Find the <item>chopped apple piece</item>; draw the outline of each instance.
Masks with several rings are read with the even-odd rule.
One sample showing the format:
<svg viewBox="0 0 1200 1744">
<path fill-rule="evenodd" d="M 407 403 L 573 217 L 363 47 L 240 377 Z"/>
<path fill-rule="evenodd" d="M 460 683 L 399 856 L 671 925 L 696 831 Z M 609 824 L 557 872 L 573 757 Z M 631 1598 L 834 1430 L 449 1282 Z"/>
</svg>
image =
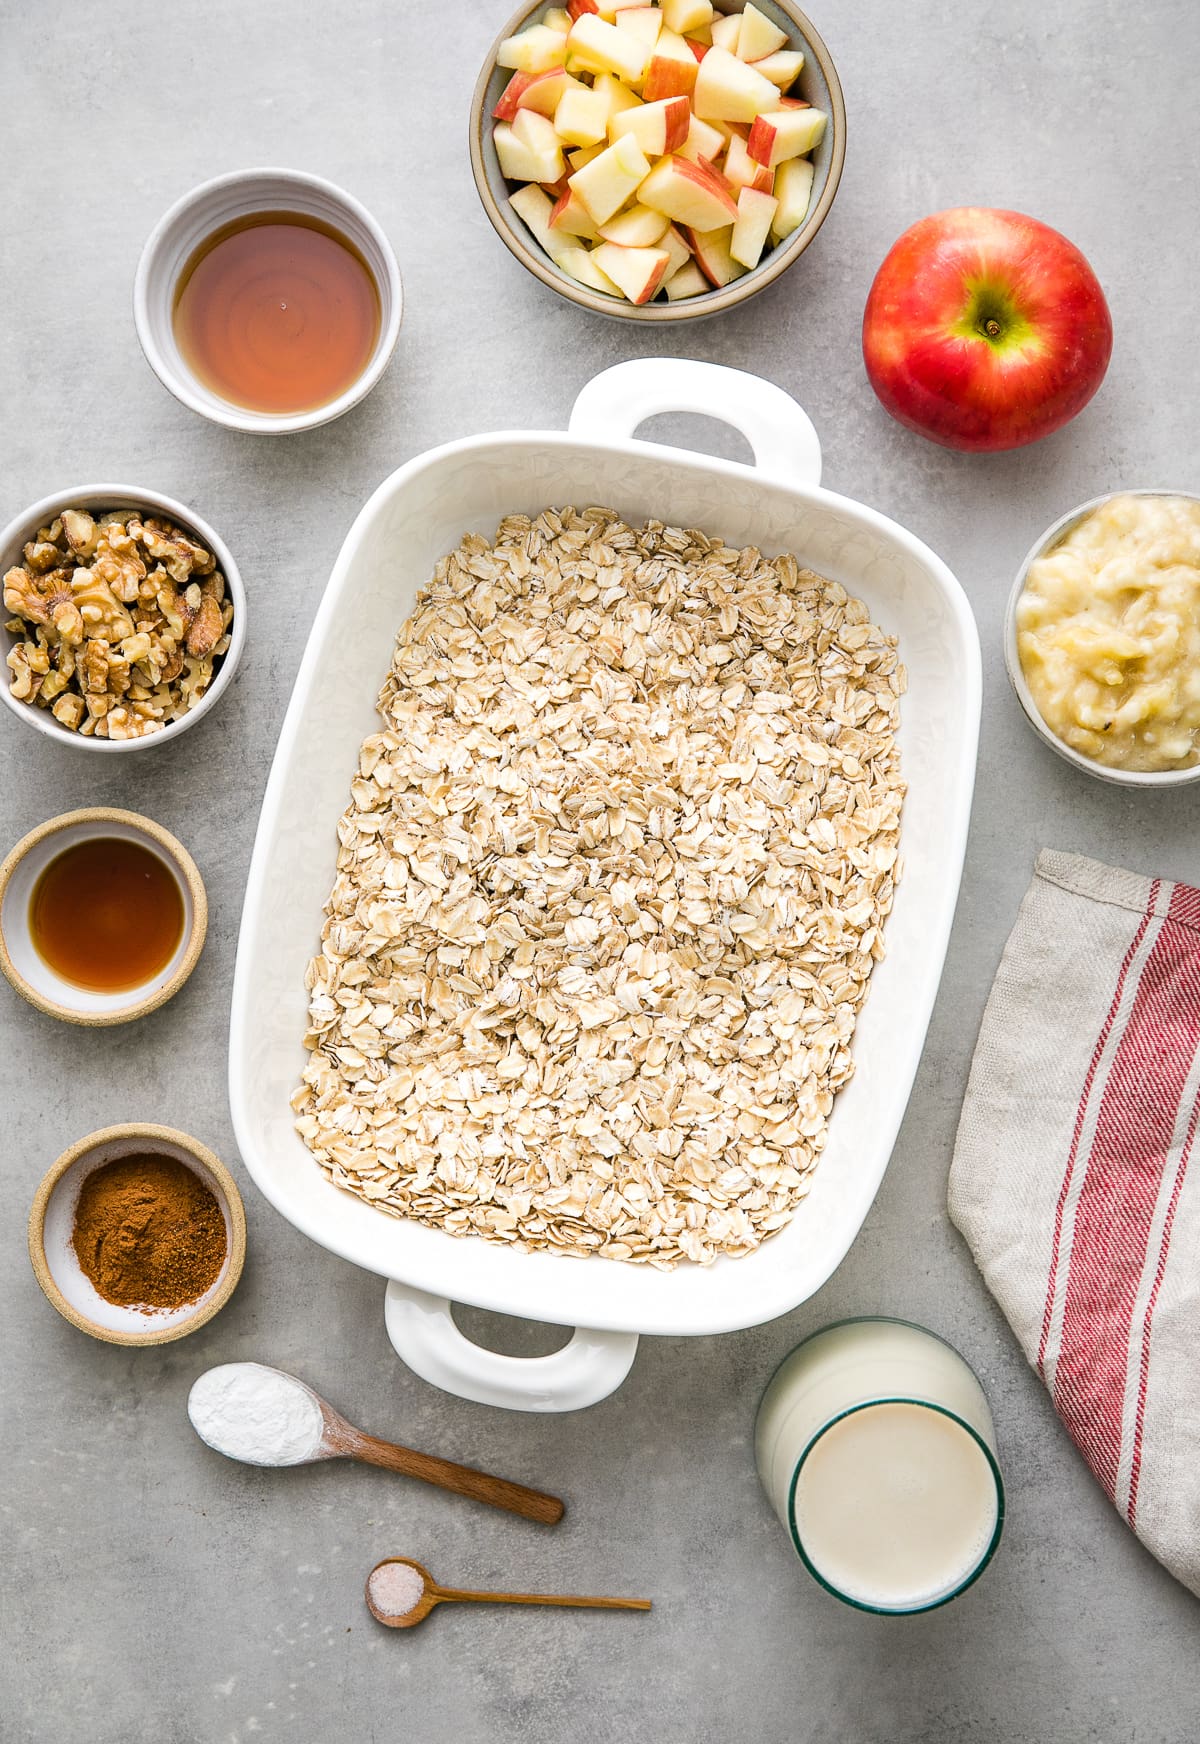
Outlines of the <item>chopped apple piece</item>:
<svg viewBox="0 0 1200 1744">
<path fill-rule="evenodd" d="M 515 191 L 509 198 L 509 203 L 543 245 L 549 238 L 551 214 L 553 209 L 553 203 L 542 187 L 529 183 Z"/>
<path fill-rule="evenodd" d="M 643 98 L 648 102 L 674 96 L 690 97 L 695 85 L 698 64 L 689 46 L 682 36 L 664 28 L 653 50 L 643 86 Z"/>
<path fill-rule="evenodd" d="M 630 83 L 640 83 L 647 69 L 650 56 L 649 46 L 629 32 L 590 14 L 586 14 L 575 20 L 567 39 L 568 64 L 574 70 L 613 73 Z M 554 41 L 561 47 L 561 39 L 551 32 Z"/>
<path fill-rule="evenodd" d="M 735 133 L 730 138 L 722 166 L 722 173 L 735 192 L 745 187 L 751 187 L 767 194 L 773 193 L 774 177 L 772 171 L 751 158 L 745 140 Z"/>
<path fill-rule="evenodd" d="M 553 230 L 550 225 L 550 218 L 553 207 L 549 197 L 542 188 L 530 184 L 522 187 L 510 196 L 509 204 L 527 226 L 534 238 L 548 255 L 557 262 L 565 249 L 579 244 L 571 238 Z"/>
<path fill-rule="evenodd" d="M 647 9 L 639 7 L 622 9 L 615 14 L 614 23 L 617 27 L 625 30 L 636 37 L 648 48 L 653 49 L 658 40 L 662 27 L 662 14 L 657 8 Z"/>
<path fill-rule="evenodd" d="M 650 165 L 645 155 L 631 137 L 624 135 L 570 177 L 570 184 L 595 222 L 601 224 L 614 215 L 639 186 L 650 174 Z"/>
<path fill-rule="evenodd" d="M 608 104 L 603 94 L 581 85 L 564 93 L 554 113 L 554 125 L 556 133 L 565 144 L 573 146 L 592 146 L 606 139 L 608 118 Z"/>
<path fill-rule="evenodd" d="M 636 203 L 599 227 L 599 235 L 603 240 L 626 247 L 649 248 L 660 246 L 670 224 L 666 216 L 646 206 Z"/>
<path fill-rule="evenodd" d="M 608 120 L 616 114 L 639 106 L 641 99 L 614 75 L 610 73 L 601 73 L 596 76 L 592 87 L 594 91 L 603 95 L 608 107 Z"/>
<path fill-rule="evenodd" d="M 691 260 L 691 251 L 687 241 L 683 235 L 674 225 L 670 225 L 658 244 L 662 248 L 667 251 L 670 258 L 666 276 L 671 276 Z"/>
<path fill-rule="evenodd" d="M 714 286 L 721 287 L 744 273 L 746 268 L 732 257 L 729 246 L 732 227 L 701 233 L 693 232 L 691 238 L 693 253 L 702 273 Z"/>
<path fill-rule="evenodd" d="M 810 203 L 814 178 L 814 166 L 808 158 L 790 158 L 781 163 L 775 174 L 774 193 L 779 205 L 773 223 L 773 233 L 780 240 L 799 227 L 807 215 Z"/>
<path fill-rule="evenodd" d="M 530 76 L 528 85 L 518 94 L 517 105 L 519 110 L 532 110 L 549 119 L 553 117 L 563 96 L 573 90 L 580 93 L 587 93 L 587 87 L 568 73 L 561 66 Z"/>
<path fill-rule="evenodd" d="M 694 260 L 689 259 L 687 263 L 679 268 L 676 272 L 665 279 L 664 286 L 668 299 L 674 301 L 707 293 L 711 288 L 710 283 Z"/>
<path fill-rule="evenodd" d="M 535 151 L 549 153 L 560 149 L 560 143 L 552 122 L 543 114 L 531 108 L 519 107 L 512 124 L 512 130 L 517 139 Z"/>
<path fill-rule="evenodd" d="M 606 149 L 606 145 L 602 142 L 592 146 L 580 148 L 569 153 L 567 157 L 567 161 L 571 171 L 576 171 L 592 161 Z"/>
<path fill-rule="evenodd" d="M 763 113 L 779 109 L 780 94 L 777 88 L 748 65 L 721 47 L 714 46 L 700 62 L 692 104 L 697 115 L 708 121 L 755 122 Z"/>
<path fill-rule="evenodd" d="M 568 183 L 566 190 L 557 198 L 549 217 L 549 227 L 558 234 L 579 237 L 589 241 L 600 240 L 599 230 Z"/>
<path fill-rule="evenodd" d="M 556 258 L 556 264 L 569 276 L 587 287 L 618 298 L 624 294 L 596 265 L 593 251 L 581 246 L 563 248 Z"/>
<path fill-rule="evenodd" d="M 754 63 L 754 70 L 767 79 L 783 92 L 789 90 L 803 69 L 805 57 L 801 51 L 781 50 Z"/>
<path fill-rule="evenodd" d="M 609 136 L 615 139 L 627 134 L 632 136 L 647 156 L 660 157 L 677 150 L 687 140 L 691 116 L 690 107 L 686 97 L 676 96 L 624 111 L 612 118 L 609 123 Z"/>
<path fill-rule="evenodd" d="M 563 174 L 564 166 L 556 135 L 554 151 L 535 146 L 515 133 L 515 124 L 500 122 L 495 127 L 493 137 L 501 172 L 509 180 L 521 182 L 554 182 Z M 531 112 L 519 110 L 517 120 Z"/>
<path fill-rule="evenodd" d="M 497 53 L 497 64 L 502 67 L 515 69 L 531 74 L 545 71 L 563 63 L 564 43 L 560 33 L 541 25 L 534 25 L 503 41 Z"/>
<path fill-rule="evenodd" d="M 788 46 L 787 33 L 780 29 L 749 0 L 739 17 L 736 52 L 740 59 L 749 62 L 756 62 Z"/>
<path fill-rule="evenodd" d="M 760 114 L 752 127 L 747 148 L 752 159 L 774 170 L 784 160 L 804 155 L 820 141 L 825 129 L 827 118 L 824 112 L 807 106 L 789 107 L 767 114 Z"/>
<path fill-rule="evenodd" d="M 661 10 L 666 28 L 681 35 L 696 31 L 711 24 L 714 14 L 714 8 L 710 0 L 662 0 Z"/>
<path fill-rule="evenodd" d="M 596 0 L 568 0 L 567 9 L 569 18 L 573 21 L 586 14 L 595 14 L 599 12 L 599 6 Z"/>
<path fill-rule="evenodd" d="M 653 248 L 625 247 L 606 241 L 592 251 L 592 262 L 618 286 L 627 298 L 636 305 L 649 302 L 659 288 L 670 259 L 667 251 Z"/>
<path fill-rule="evenodd" d="M 520 96 L 532 82 L 534 75 L 522 72 L 515 72 L 505 88 L 493 111 L 494 119 L 510 123 L 517 113 Z"/>
<path fill-rule="evenodd" d="M 558 7 L 549 9 L 543 16 L 541 22 L 545 27 L 553 29 L 563 35 L 568 33 L 572 22 L 571 17 L 565 8 Z"/>
<path fill-rule="evenodd" d="M 698 63 L 703 60 L 712 45 L 703 43 L 695 38 L 690 36 L 684 39 L 688 45 L 689 49 Z"/>
<path fill-rule="evenodd" d="M 756 266 L 761 256 L 778 209 L 778 201 L 771 195 L 748 187 L 741 190 L 738 200 L 738 218 L 733 227 L 729 245 L 731 257 L 749 269 Z"/>
<path fill-rule="evenodd" d="M 735 54 L 740 31 L 740 16 L 736 14 L 724 15 L 716 14 L 710 24 L 711 35 L 713 45 L 724 49 L 730 53 Z"/>
<path fill-rule="evenodd" d="M 677 156 L 662 159 L 646 177 L 638 190 L 639 201 L 694 231 L 707 231 L 730 225 L 737 218 L 737 206 L 722 179 L 707 161 L 694 162 Z"/>
<path fill-rule="evenodd" d="M 714 163 L 725 147 L 725 136 L 714 127 L 692 115 L 687 139 L 678 149 L 678 154 L 694 162 L 702 158 Z"/>
</svg>

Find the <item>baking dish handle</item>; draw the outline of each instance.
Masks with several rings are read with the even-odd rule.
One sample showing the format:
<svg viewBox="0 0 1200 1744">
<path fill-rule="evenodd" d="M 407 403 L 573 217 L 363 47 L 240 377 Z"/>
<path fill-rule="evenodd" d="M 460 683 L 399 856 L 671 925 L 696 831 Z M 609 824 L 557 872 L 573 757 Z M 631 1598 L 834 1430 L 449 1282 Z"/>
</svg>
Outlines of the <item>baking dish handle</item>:
<svg viewBox="0 0 1200 1744">
<path fill-rule="evenodd" d="M 466 1337 L 453 1320 L 450 1301 L 394 1280 L 388 1283 L 385 1299 L 385 1323 L 389 1339 L 400 1358 L 424 1380 L 463 1399 L 508 1409 L 535 1412 L 571 1411 L 595 1404 L 617 1389 L 629 1371 L 638 1347 L 638 1334 L 576 1329 L 566 1346 L 544 1357 L 514 1358 L 480 1347 Z"/>
<path fill-rule="evenodd" d="M 707 415 L 732 425 L 745 436 L 753 451 L 756 469 L 771 478 L 790 485 L 817 487 L 821 474 L 821 450 L 817 433 L 807 413 L 782 388 L 757 376 L 710 362 L 667 358 L 629 359 L 604 371 L 587 383 L 575 401 L 569 423 L 569 434 L 586 440 L 627 441 L 645 419 L 662 412 L 685 411 Z"/>
</svg>

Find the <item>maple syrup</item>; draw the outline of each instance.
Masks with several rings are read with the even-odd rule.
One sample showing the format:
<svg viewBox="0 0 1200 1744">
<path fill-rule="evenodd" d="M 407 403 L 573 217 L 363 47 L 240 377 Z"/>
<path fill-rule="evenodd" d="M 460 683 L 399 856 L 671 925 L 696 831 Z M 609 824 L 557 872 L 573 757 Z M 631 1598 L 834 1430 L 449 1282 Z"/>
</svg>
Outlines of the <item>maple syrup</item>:
<svg viewBox="0 0 1200 1744">
<path fill-rule="evenodd" d="M 197 377 L 216 394 L 250 410 L 274 414 L 300 413 L 330 403 L 353 385 L 369 364 L 380 332 L 381 306 L 377 285 L 363 257 L 345 235 L 304 214 L 273 212 L 249 215 L 216 229 L 191 256 L 181 275 L 175 296 L 174 330 L 182 355 Z"/>
<path fill-rule="evenodd" d="M 141 986 L 164 970 L 178 949 L 184 926 L 184 903 L 179 883 L 169 867 L 159 856 L 137 842 L 123 838 L 90 837 L 57 854 L 38 877 L 30 900 L 29 921 L 32 941 L 46 964 L 66 981 L 95 993 L 117 993 Z"/>
</svg>

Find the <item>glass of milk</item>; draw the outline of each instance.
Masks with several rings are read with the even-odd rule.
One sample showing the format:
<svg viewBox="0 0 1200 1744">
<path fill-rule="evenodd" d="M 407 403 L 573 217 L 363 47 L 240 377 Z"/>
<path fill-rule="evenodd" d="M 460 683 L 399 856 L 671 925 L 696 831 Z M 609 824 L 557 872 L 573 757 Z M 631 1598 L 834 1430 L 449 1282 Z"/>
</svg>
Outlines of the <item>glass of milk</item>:
<svg viewBox="0 0 1200 1744">
<path fill-rule="evenodd" d="M 871 1318 L 842 1321 L 813 1334 L 786 1358 L 764 1393 L 756 1424 L 756 1457 L 761 1483 L 806 1567 L 822 1586 L 849 1605 L 880 1614 L 912 1614 L 948 1603 L 977 1579 L 998 1547 L 1004 1516 L 1004 1491 L 996 1458 L 993 1420 L 979 1381 L 962 1357 L 938 1336 L 905 1321 Z"/>
</svg>

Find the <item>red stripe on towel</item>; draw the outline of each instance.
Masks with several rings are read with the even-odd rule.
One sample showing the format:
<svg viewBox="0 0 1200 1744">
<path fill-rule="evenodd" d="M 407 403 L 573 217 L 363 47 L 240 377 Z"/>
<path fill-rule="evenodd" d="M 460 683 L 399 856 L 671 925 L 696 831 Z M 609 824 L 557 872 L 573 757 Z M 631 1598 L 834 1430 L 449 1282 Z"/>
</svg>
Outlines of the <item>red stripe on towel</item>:
<svg viewBox="0 0 1200 1744">
<path fill-rule="evenodd" d="M 1200 930 L 1200 889 L 1184 884 L 1176 884 L 1173 889 L 1169 910 L 1169 919 Z"/>
<path fill-rule="evenodd" d="M 1146 1401 L 1148 1389 L 1152 1322 L 1169 1250 L 1173 1221 L 1188 1165 L 1200 1113 L 1200 1098 L 1193 1106 L 1185 1142 L 1182 1148 L 1160 1243 L 1158 1259 L 1152 1290 L 1146 1307 L 1139 1376 L 1136 1420 L 1129 1487 L 1127 1518 L 1130 1527 L 1135 1529 Z"/>
<path fill-rule="evenodd" d="M 1155 879 L 1151 887 L 1146 910 L 1121 965 L 1112 1001 L 1094 1049 L 1077 1110 L 1066 1168 L 1056 1207 L 1051 1259 L 1037 1361 L 1038 1373 L 1045 1379 L 1044 1365 L 1048 1338 L 1053 1316 L 1064 1212 L 1073 1179 L 1081 1133 L 1085 1121 L 1095 1077 L 1123 996 L 1126 979 L 1154 912 L 1161 882 Z"/>
<path fill-rule="evenodd" d="M 1076 1212 L 1068 1267 L 1061 1347 L 1055 1372 L 1054 1401 L 1078 1446 L 1110 1498 L 1114 1498 L 1121 1453 L 1122 1422 L 1133 1315 L 1144 1270 L 1155 1208 L 1179 1115 L 1179 1105 L 1200 1037 L 1200 953 L 1190 917 L 1200 910 L 1198 893 L 1176 886 L 1165 921 L 1143 967 L 1105 1085 Z"/>
</svg>

